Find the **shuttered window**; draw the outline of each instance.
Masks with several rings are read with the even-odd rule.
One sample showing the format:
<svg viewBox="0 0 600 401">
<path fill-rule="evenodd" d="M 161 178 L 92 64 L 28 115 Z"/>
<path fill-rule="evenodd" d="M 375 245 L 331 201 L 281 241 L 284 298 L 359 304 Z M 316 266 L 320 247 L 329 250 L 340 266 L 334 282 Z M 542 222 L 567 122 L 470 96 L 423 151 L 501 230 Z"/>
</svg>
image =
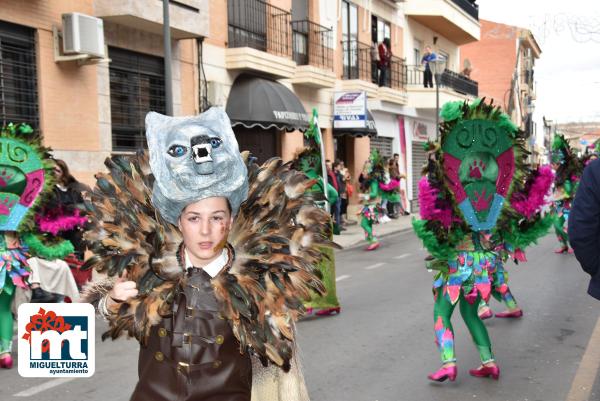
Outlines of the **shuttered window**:
<svg viewBox="0 0 600 401">
<path fill-rule="evenodd" d="M 371 151 L 376 148 L 381 156 L 389 158 L 393 156 L 393 138 L 385 137 L 372 137 L 370 139 Z"/>
<path fill-rule="evenodd" d="M 421 173 L 426 162 L 427 157 L 423 146 L 425 142 L 412 142 L 412 190 L 413 198 L 411 201 L 411 211 L 414 213 L 419 210 L 418 199 L 418 183 L 421 178 Z"/>
<path fill-rule="evenodd" d="M 144 121 L 146 115 L 150 110 L 165 114 L 165 89 L 164 62 L 162 58 L 117 48 L 109 47 L 109 56 L 112 61 L 109 68 L 110 74 L 110 90 L 112 133 L 112 143 L 114 151 L 134 151 L 146 147 Z"/>
<path fill-rule="evenodd" d="M 10 122 L 19 123 L 27 123 L 35 129 L 39 128 L 37 80 L 35 42 L 35 31 L 29 28 L 0 21 L 0 126 Z"/>
</svg>

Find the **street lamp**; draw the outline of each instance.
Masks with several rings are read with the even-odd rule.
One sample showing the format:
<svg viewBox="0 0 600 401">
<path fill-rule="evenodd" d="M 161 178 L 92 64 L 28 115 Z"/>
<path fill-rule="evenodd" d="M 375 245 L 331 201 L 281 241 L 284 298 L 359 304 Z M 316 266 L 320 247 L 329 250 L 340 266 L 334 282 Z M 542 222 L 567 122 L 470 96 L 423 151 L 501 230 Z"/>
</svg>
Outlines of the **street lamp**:
<svg viewBox="0 0 600 401">
<path fill-rule="evenodd" d="M 441 81 L 441 75 L 445 69 L 447 60 L 444 56 L 436 55 L 436 59 L 429 64 L 433 66 L 433 72 L 435 77 L 436 89 L 436 141 L 439 137 L 439 89 Z"/>
</svg>

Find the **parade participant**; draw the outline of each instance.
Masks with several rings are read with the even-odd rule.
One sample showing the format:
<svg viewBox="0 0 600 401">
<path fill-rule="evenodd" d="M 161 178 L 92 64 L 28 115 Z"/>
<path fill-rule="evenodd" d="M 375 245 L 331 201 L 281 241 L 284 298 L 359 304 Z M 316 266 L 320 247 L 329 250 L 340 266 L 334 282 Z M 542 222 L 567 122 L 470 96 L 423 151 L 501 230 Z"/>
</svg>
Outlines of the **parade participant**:
<svg viewBox="0 0 600 401">
<path fill-rule="evenodd" d="M 9 124 L 0 130 L 0 202 L 0 368 L 11 368 L 13 364 L 11 355 L 14 320 L 11 307 L 17 288 L 29 290 L 29 280 L 31 273 L 27 260 L 34 236 L 35 227 L 34 222 L 35 208 L 42 194 L 47 193 L 51 186 L 50 181 L 53 166 L 47 149 L 42 146 L 41 136 L 26 124 Z"/>
<path fill-rule="evenodd" d="M 87 221 L 84 210 L 84 205 L 82 192 L 89 192 L 90 188 L 79 182 L 72 176 L 66 163 L 62 160 L 55 159 L 54 175 L 55 183 L 51 195 L 45 200 L 43 209 L 36 218 L 36 222 L 40 230 L 53 236 L 67 240 L 73 245 L 74 252 L 63 259 L 68 263 L 79 288 L 91 279 L 91 271 L 82 272 L 80 268 L 84 261 L 85 245 L 83 239 L 83 234 Z"/>
<path fill-rule="evenodd" d="M 387 217 L 383 208 L 380 204 L 383 198 L 388 196 L 388 193 L 382 190 L 380 186 L 384 181 L 384 162 L 375 148 L 372 152 L 368 161 L 363 168 L 363 181 L 361 185 L 363 193 L 359 194 L 362 206 L 357 215 L 361 217 L 360 225 L 364 232 L 367 243 L 368 244 L 366 250 L 371 251 L 379 248 L 380 244 L 374 232 L 373 225 L 381 222 L 385 222 L 384 217 Z"/>
<path fill-rule="evenodd" d="M 588 166 L 584 170 L 580 184 L 577 190 L 576 199 L 573 205 L 568 225 L 568 230 L 569 236 L 575 255 L 583 270 L 590 275 L 589 285 L 587 290 L 588 294 L 596 299 L 600 300 L 600 248 L 598 244 L 600 240 L 600 204 L 597 199 L 600 199 L 600 161 L 596 160 L 590 162 Z"/>
<path fill-rule="evenodd" d="M 567 229 L 568 218 L 574 198 L 579 180 L 583 170 L 583 166 L 580 159 L 575 154 L 567 139 L 562 134 L 556 134 L 552 144 L 552 165 L 555 171 L 554 194 L 553 193 L 554 202 L 553 209 L 555 217 L 555 233 L 560 244 L 559 248 L 555 250 L 555 253 L 570 253 Z"/>
<path fill-rule="evenodd" d="M 538 183 L 538 176 L 524 162 L 526 135 L 515 126 L 506 115 L 492 105 L 477 100 L 470 105 L 466 102 L 452 102 L 445 104 L 441 112 L 442 122 L 440 143 L 427 143 L 426 150 L 430 155 L 425 177 L 419 182 L 419 200 L 421 219 L 413 221 L 414 230 L 433 258 L 426 265 L 437 272 L 433 282 L 435 340 L 441 355 L 442 367 L 427 377 L 435 381 L 455 380 L 457 372 L 451 316 L 457 304 L 479 353 L 482 365 L 468 372 L 473 376 L 499 378 L 500 370 L 495 361 L 488 332 L 476 313 L 481 299 L 487 301 L 493 289 L 502 294 L 508 290 L 499 269 L 505 255 L 514 256 L 546 232 L 551 222 L 551 217 L 541 218 L 538 212 L 543 205 L 545 193 Z"/>
<path fill-rule="evenodd" d="M 318 205 L 324 209 L 331 208 L 337 201 L 338 193 L 328 181 L 326 185 L 323 179 L 322 144 L 318 123 L 317 109 L 313 109 L 313 116 L 309 128 L 304 134 L 306 146 L 295 157 L 292 163 L 292 168 L 303 172 L 310 179 L 317 181 L 308 192 L 314 197 Z M 326 295 L 320 296 L 315 294 L 309 302 L 304 302 L 307 310 L 307 315 L 325 316 L 340 313 L 341 309 L 336 290 L 335 255 L 333 249 L 324 247 L 320 249 L 324 256 L 317 267 L 320 273 L 322 281 L 326 289 Z"/>
<path fill-rule="evenodd" d="M 319 248 L 331 245 L 331 219 L 304 192 L 316 183 L 274 157 L 261 166 L 246 162 L 248 154 L 240 155 L 229 119 L 221 108 L 212 108 L 197 117 L 170 117 L 150 112 L 145 119 L 148 150 L 134 157 L 116 156 L 105 162 L 111 174 L 97 174 L 97 183 L 88 206 L 94 228 L 85 235 L 94 254 L 84 266 L 109 275 L 114 281 L 94 283 L 85 291 L 85 300 L 97 303 L 99 311 L 109 320 L 110 328 L 104 337 L 116 338 L 126 333 L 141 343 L 138 365 L 139 379 L 131 400 L 209 399 L 214 400 L 304 400 L 308 397 L 296 354 L 294 321 L 304 312 L 303 303 L 313 292 L 322 293 L 324 289 L 312 270 L 323 259 Z"/>
</svg>

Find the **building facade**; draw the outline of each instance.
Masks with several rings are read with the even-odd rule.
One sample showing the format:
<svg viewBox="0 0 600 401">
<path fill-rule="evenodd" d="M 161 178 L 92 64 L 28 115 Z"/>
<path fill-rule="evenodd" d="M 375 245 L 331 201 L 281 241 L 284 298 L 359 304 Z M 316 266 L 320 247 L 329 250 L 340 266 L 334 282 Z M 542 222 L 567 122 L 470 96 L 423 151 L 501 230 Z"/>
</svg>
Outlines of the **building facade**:
<svg viewBox="0 0 600 401">
<path fill-rule="evenodd" d="M 399 153 L 401 169 L 409 177 L 404 187 L 410 199 L 416 199 L 416 184 L 424 157 L 422 142 L 435 137 L 436 89 L 424 88 L 421 58 L 426 44 L 445 59 L 440 71 L 440 103 L 477 96 L 477 82 L 462 75 L 460 46 L 480 39 L 477 6 L 470 0 L 268 0 L 181 0 L 169 2 L 172 59 L 174 116 L 196 114 L 212 105 L 226 108 L 241 148 L 251 150 L 261 161 L 276 155 L 289 161 L 303 145 L 303 134 L 313 109 L 317 110 L 328 159 L 342 159 L 356 179 L 374 147 L 386 156 Z M 132 152 L 144 146 L 144 115 L 151 110 L 165 113 L 165 73 L 163 43 L 162 2 L 93 0 L 30 1 L 0 0 L 0 64 L 11 71 L 0 83 L 0 122 L 27 121 L 42 131 L 48 146 L 69 164 L 75 177 L 92 184 L 94 172 L 101 170 L 104 159 L 111 154 Z M 73 60 L 63 57 L 61 48 L 62 14 L 77 13 L 101 18 L 107 53 L 104 58 Z M 336 93 L 364 91 L 367 97 L 367 125 L 359 129 L 335 129 L 333 100 Z M 390 40 L 392 57 L 382 80 L 378 48 L 385 38 Z"/>
</svg>

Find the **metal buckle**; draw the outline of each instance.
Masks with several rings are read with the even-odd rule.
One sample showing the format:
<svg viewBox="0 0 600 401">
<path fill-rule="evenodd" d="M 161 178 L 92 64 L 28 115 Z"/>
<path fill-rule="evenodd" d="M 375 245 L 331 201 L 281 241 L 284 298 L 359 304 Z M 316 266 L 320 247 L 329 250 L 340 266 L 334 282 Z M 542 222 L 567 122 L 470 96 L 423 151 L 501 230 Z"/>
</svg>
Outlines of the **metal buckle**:
<svg viewBox="0 0 600 401">
<path fill-rule="evenodd" d="M 182 343 L 185 344 L 191 344 L 192 340 L 192 334 L 190 333 L 183 333 L 183 338 Z"/>
<path fill-rule="evenodd" d="M 182 373 L 189 373 L 189 364 L 184 362 L 178 362 L 178 367 L 177 369 Z"/>
</svg>

